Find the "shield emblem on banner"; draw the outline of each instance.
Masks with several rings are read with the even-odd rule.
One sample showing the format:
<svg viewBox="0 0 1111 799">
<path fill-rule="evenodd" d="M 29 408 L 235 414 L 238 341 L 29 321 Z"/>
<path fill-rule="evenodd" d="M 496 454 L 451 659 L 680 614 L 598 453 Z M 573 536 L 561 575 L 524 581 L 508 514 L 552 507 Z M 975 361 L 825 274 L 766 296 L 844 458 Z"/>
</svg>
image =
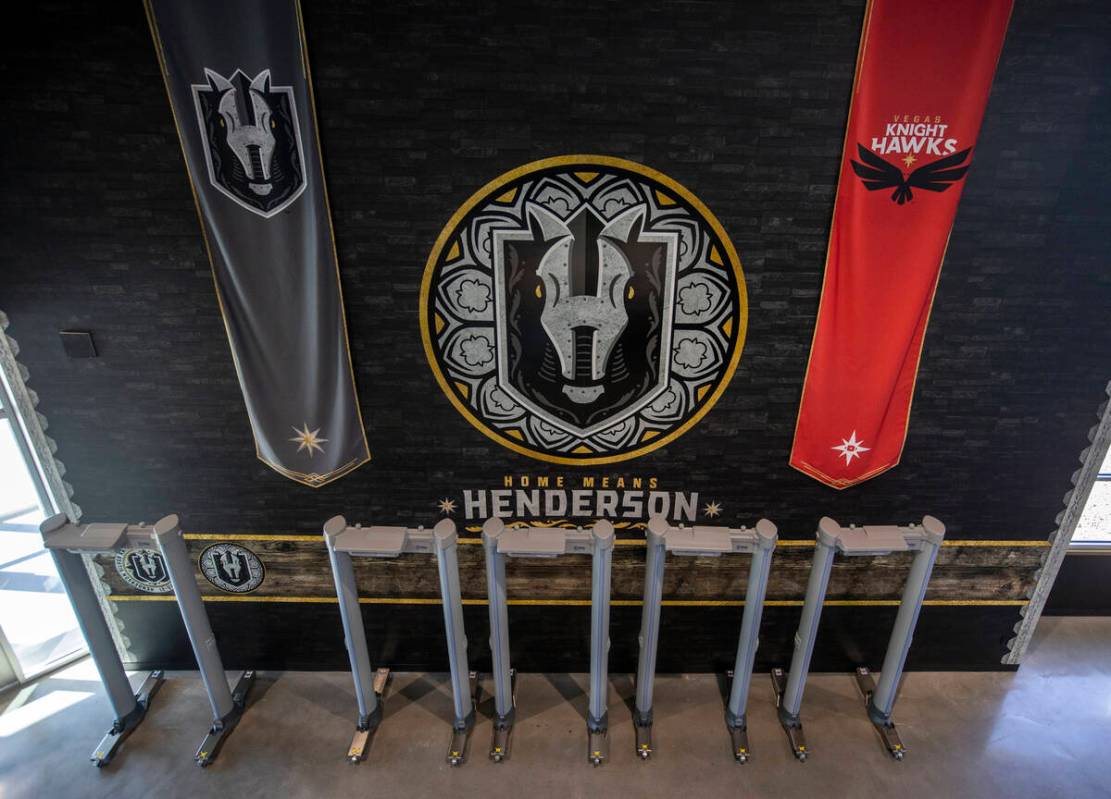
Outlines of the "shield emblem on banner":
<svg viewBox="0 0 1111 799">
<path fill-rule="evenodd" d="M 583 437 L 611 427 L 653 401 L 668 385 L 679 234 L 672 230 L 646 230 L 647 208 L 641 204 L 606 216 L 586 202 L 564 216 L 533 202 L 524 209 L 525 227 L 494 230 L 491 234 L 498 362 L 496 379 L 503 392 L 549 424 Z"/>
<path fill-rule="evenodd" d="M 200 130 L 210 181 L 214 187 L 244 208 L 268 219 L 290 205 L 305 189 L 304 157 L 292 86 L 272 86 L 269 70 L 264 70 L 252 79 L 239 69 L 229 78 L 206 68 L 207 83 L 192 86 Z"/>
</svg>

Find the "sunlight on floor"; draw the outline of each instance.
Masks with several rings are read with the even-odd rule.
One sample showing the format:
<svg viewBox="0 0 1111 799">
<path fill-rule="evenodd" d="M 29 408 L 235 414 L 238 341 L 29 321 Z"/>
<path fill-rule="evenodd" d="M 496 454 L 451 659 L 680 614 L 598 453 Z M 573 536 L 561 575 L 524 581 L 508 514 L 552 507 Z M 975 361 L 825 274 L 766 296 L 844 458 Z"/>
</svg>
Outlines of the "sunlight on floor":
<svg viewBox="0 0 1111 799">
<path fill-rule="evenodd" d="M 13 708 L 6 709 L 0 717 L 0 738 L 7 737 L 24 730 L 39 722 L 84 700 L 95 696 L 93 691 L 52 690 L 42 696 Z"/>
</svg>

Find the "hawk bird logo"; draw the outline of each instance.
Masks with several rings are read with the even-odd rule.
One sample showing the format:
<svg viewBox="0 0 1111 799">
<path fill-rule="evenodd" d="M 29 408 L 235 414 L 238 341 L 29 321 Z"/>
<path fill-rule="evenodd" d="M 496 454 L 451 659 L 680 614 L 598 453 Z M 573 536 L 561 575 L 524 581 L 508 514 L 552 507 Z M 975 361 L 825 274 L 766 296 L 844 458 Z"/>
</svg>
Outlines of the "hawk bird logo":
<svg viewBox="0 0 1111 799">
<path fill-rule="evenodd" d="M 890 200 L 902 205 L 913 200 L 913 189 L 942 192 L 964 177 L 971 164 L 963 164 L 971 151 L 971 147 L 925 165 L 904 176 L 902 170 L 858 144 L 858 154 L 863 164 L 851 159 L 852 170 L 860 177 L 868 191 L 895 188 Z"/>
</svg>

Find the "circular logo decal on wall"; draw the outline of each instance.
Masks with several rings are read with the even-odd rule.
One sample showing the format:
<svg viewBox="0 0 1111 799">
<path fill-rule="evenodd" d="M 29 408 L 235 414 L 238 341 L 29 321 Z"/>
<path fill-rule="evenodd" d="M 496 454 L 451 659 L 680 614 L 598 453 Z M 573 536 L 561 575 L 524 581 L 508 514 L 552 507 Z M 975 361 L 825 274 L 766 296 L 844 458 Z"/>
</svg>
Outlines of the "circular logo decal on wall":
<svg viewBox="0 0 1111 799">
<path fill-rule="evenodd" d="M 421 325 L 426 353 L 440 386 L 458 410 L 485 435 L 514 450 L 548 462 L 588 465 L 627 460 L 669 443 L 694 425 L 715 403 L 735 371 L 743 345 L 748 315 L 744 278 L 736 251 L 718 220 L 691 192 L 659 172 L 627 160 L 598 156 L 567 156 L 534 162 L 501 176 L 478 191 L 456 212 L 439 237 L 427 262 L 421 293 Z"/>
<path fill-rule="evenodd" d="M 162 555 L 153 549 L 145 548 L 126 548 L 118 551 L 114 559 L 115 567 L 120 576 L 131 586 L 147 593 L 170 593 L 172 589 Z"/>
<path fill-rule="evenodd" d="M 233 593 L 245 593 L 255 590 L 264 580 L 265 572 L 262 562 L 253 552 L 246 548 L 235 544 L 216 544 L 205 549 L 200 556 L 200 565 L 202 573 L 215 586 L 225 591 Z"/>
</svg>

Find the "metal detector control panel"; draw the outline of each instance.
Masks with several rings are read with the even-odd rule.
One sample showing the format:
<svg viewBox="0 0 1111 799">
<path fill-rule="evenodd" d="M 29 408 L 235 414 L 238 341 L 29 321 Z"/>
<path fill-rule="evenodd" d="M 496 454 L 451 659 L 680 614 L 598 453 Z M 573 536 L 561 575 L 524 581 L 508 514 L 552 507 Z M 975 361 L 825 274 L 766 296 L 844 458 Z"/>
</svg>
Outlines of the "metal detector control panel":
<svg viewBox="0 0 1111 799">
<path fill-rule="evenodd" d="M 660 518 L 653 518 L 649 524 L 650 533 L 664 537 L 667 553 L 679 556 L 700 556 L 717 557 L 723 554 L 736 553 L 751 553 L 758 548 L 769 549 L 774 548 L 777 538 L 776 527 L 769 521 L 760 519 L 754 530 L 746 527 L 734 528 L 716 526 L 670 527 Z"/>
<path fill-rule="evenodd" d="M 94 553 L 114 551 L 129 546 L 151 546 L 153 526 L 99 523 L 80 525 L 69 523 L 64 516 L 60 515 L 53 518 L 43 525 L 43 542 L 46 549 Z"/>
<path fill-rule="evenodd" d="M 945 527 L 933 517 L 926 516 L 921 525 L 913 524 L 907 526 L 877 525 L 842 527 L 827 517 L 820 521 L 818 534 L 823 543 L 833 544 L 839 553 L 848 556 L 871 556 L 921 550 L 927 543 L 940 544 L 944 537 Z"/>
<path fill-rule="evenodd" d="M 497 554 L 520 558 L 552 558 L 564 555 L 577 554 L 592 554 L 594 550 L 594 534 L 589 530 L 582 529 L 568 530 L 563 529 L 557 530 L 542 528 L 507 528 L 497 537 Z"/>
<path fill-rule="evenodd" d="M 342 527 L 337 531 L 328 530 L 334 550 L 356 556 L 383 558 L 394 558 L 404 554 L 433 554 L 436 550 L 436 532 L 423 527 L 411 528 L 388 526 L 376 526 L 364 527 L 357 525 Z M 450 525 L 450 533 L 454 534 L 454 525 Z"/>
</svg>

